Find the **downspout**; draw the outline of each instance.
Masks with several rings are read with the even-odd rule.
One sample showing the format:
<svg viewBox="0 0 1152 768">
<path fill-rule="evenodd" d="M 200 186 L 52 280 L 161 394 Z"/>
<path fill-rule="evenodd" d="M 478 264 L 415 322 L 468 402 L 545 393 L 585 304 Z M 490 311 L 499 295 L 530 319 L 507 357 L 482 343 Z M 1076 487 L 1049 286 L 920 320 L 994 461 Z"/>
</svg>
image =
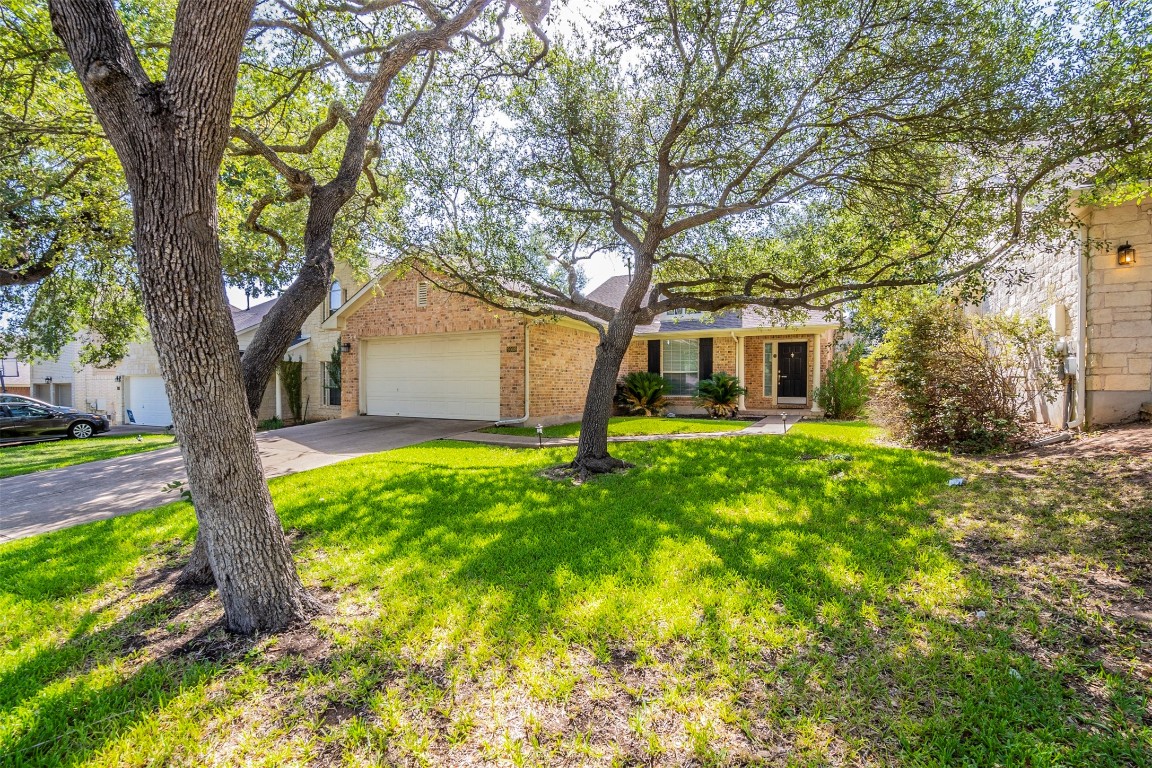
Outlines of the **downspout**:
<svg viewBox="0 0 1152 768">
<path fill-rule="evenodd" d="M 1067 423 L 1067 429 L 1083 429 L 1086 424 L 1086 369 L 1087 365 L 1086 352 L 1087 307 L 1086 294 L 1087 289 L 1086 280 L 1089 236 L 1087 227 L 1082 223 L 1078 225 L 1079 231 L 1079 252 L 1077 262 L 1078 291 L 1077 300 L 1076 345 L 1077 369 L 1075 375 L 1075 419 Z"/>
<path fill-rule="evenodd" d="M 730 333 L 736 345 L 736 369 L 735 374 L 742 387 L 745 379 L 744 339 L 744 336 L 737 336 L 734 331 Z M 745 395 L 741 394 L 739 398 L 738 407 L 742 412 L 746 409 Z"/>
<path fill-rule="evenodd" d="M 530 323 L 525 322 L 524 331 L 524 402 L 523 417 L 517 419 L 501 420 L 495 422 L 495 426 L 511 426 L 525 423 L 530 417 L 530 387 L 531 383 L 530 372 L 530 350 L 529 346 L 530 338 Z"/>
</svg>

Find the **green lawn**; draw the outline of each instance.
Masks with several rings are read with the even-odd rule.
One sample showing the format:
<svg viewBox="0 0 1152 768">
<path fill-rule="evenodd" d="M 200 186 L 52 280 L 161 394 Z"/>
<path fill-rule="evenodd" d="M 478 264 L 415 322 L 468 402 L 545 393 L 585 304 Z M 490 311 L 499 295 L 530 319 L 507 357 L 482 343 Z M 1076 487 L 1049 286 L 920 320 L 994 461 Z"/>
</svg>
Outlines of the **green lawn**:
<svg viewBox="0 0 1152 768">
<path fill-rule="evenodd" d="M 978 478 L 956 490 L 945 480 L 974 466 L 870 443 L 876 431 L 860 425 L 802 424 L 785 436 L 621 444 L 614 451 L 637 468 L 578 486 L 543 478 L 540 470 L 571 458 L 573 449 L 521 450 L 439 441 L 272 480 L 273 498 L 293 540 L 303 580 L 331 609 L 309 626 L 274 638 L 231 638 L 220 631 L 214 594 L 172 590 L 167 575 L 188 553 L 196 524 L 183 503 L 0 546 L 0 763 L 8 765 L 461 765 L 619 765 L 1132 766 L 1152 764 L 1149 683 L 1131 659 L 1143 652 L 1129 642 L 1124 663 L 1092 657 L 1075 623 L 1042 608 L 1043 591 L 987 579 L 957 547 L 966 527 L 948 522 L 980 514 L 985 493 L 1006 516 L 1005 487 Z M 1098 645 L 1111 626 L 1098 615 L 1082 631 Z M 1003 527 L 1018 539 L 1025 516 Z"/>
<path fill-rule="evenodd" d="M 701 418 L 661 417 L 614 417 L 609 421 L 609 436 L 656 435 L 734 431 L 746 428 L 753 423 L 749 421 L 717 420 Z M 544 437 L 557 438 L 570 438 L 579 436 L 580 421 L 566 424 L 544 427 Z M 536 437 L 536 430 L 534 426 L 523 427 L 495 427 L 479 430 L 488 433 Z"/>
<path fill-rule="evenodd" d="M 0 478 L 25 474 L 38 471 L 122 456 L 172 445 L 175 439 L 169 435 L 144 434 L 139 442 L 136 436 L 120 437 L 95 437 L 84 440 L 68 439 L 12 446 L 0 446 Z"/>
</svg>

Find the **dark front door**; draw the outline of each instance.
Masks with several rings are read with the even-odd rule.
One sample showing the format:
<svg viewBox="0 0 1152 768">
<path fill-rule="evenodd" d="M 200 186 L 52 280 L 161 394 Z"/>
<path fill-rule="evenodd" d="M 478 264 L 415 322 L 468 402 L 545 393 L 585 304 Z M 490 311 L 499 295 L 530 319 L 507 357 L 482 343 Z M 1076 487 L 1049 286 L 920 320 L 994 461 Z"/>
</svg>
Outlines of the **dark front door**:
<svg viewBox="0 0 1152 768">
<path fill-rule="evenodd" d="M 782 342 L 778 345 L 778 400 L 787 399 L 798 399 L 806 402 L 807 392 L 807 342 Z"/>
</svg>

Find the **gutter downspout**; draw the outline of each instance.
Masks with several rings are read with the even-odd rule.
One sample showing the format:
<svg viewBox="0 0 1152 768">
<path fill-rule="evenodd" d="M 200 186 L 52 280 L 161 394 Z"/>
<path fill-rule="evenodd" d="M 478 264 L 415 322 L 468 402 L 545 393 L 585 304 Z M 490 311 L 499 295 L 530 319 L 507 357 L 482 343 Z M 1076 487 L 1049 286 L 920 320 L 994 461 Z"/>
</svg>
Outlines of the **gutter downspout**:
<svg viewBox="0 0 1152 768">
<path fill-rule="evenodd" d="M 1075 389 L 1075 410 L 1076 418 L 1068 423 L 1067 429 L 1083 429 L 1086 425 L 1086 370 L 1087 366 L 1086 351 L 1087 306 L 1086 297 L 1086 279 L 1089 242 L 1088 227 L 1082 223 L 1078 225 L 1080 237 L 1077 266 L 1078 278 L 1077 314 L 1076 330 L 1077 366 Z"/>
<path fill-rule="evenodd" d="M 516 419 L 500 420 L 495 422 L 495 426 L 513 426 L 525 423 L 530 417 L 530 387 L 531 383 L 530 372 L 530 350 L 529 346 L 530 336 L 530 324 L 525 321 L 524 332 L 524 402 L 523 417 Z"/>
</svg>

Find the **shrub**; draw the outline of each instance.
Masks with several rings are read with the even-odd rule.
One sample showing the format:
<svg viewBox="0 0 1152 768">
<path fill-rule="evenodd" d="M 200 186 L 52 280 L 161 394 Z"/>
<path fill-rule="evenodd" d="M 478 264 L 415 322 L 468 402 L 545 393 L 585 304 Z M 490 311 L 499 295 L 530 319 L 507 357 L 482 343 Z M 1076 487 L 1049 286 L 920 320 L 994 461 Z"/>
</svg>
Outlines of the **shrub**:
<svg viewBox="0 0 1152 768">
<path fill-rule="evenodd" d="M 296 423 L 303 421 L 303 409 L 302 394 L 304 377 L 302 360 L 293 361 L 290 356 L 286 359 L 280 361 L 278 365 L 282 384 L 284 388 L 289 408 Z"/>
<path fill-rule="evenodd" d="M 1038 395 L 1051 399 L 1057 384 L 1051 334 L 1043 320 L 1022 321 L 999 317 L 972 318 L 953 306 L 938 301 L 915 311 L 901 324 L 892 328 L 872 357 L 874 373 L 873 414 L 899 438 L 924 448 L 955 450 L 959 452 L 982 452 L 1018 446 L 1025 439 L 1032 400 Z"/>
<path fill-rule="evenodd" d="M 739 399 L 748 392 L 741 384 L 737 377 L 722 372 L 713 374 L 712 378 L 703 380 L 699 383 L 695 400 L 696 404 L 704 408 L 712 418 L 733 418 L 739 413 Z"/>
<path fill-rule="evenodd" d="M 642 371 L 629 373 L 622 379 L 618 396 L 619 401 L 629 414 L 651 416 L 661 414 L 667 404 L 666 395 L 669 387 L 668 382 L 658 374 Z"/>
<path fill-rule="evenodd" d="M 844 350 L 838 350 L 833 356 L 824 374 L 821 386 L 815 389 L 814 396 L 816 402 L 829 418 L 842 419 L 854 419 L 858 417 L 869 399 L 869 379 L 863 363 L 865 352 L 863 345 L 859 342 Z"/>
</svg>

